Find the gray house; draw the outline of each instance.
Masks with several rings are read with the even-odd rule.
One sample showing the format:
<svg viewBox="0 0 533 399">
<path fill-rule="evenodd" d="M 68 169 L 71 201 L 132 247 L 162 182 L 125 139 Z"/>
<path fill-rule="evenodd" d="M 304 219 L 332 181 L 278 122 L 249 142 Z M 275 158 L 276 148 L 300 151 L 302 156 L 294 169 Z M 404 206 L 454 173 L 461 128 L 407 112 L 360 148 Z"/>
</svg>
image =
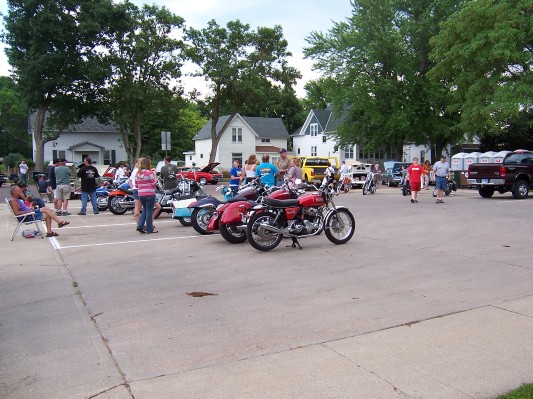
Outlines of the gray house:
<svg viewBox="0 0 533 399">
<path fill-rule="evenodd" d="M 263 154 L 269 154 L 271 162 L 275 162 L 279 157 L 279 149 L 287 147 L 288 132 L 281 118 L 249 117 L 236 114 L 231 121 L 219 142 L 215 158 L 215 162 L 220 162 L 220 170 L 227 170 L 231 169 L 232 161 L 236 159 L 240 161 L 241 166 L 250 155 L 255 153 L 260 161 Z M 193 137 L 196 150 L 184 153 L 186 165 L 191 167 L 193 162 L 200 166 L 205 166 L 209 160 L 212 142 L 211 135 L 211 120 Z M 224 116 L 219 119 L 216 129 L 218 133 L 230 116 Z"/>
</svg>

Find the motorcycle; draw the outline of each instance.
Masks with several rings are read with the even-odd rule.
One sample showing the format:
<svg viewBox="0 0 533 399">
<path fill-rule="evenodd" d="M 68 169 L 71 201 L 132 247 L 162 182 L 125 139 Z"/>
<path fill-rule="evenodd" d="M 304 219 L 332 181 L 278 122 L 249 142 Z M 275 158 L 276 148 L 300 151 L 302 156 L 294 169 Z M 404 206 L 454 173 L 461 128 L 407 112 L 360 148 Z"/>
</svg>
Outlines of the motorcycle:
<svg viewBox="0 0 533 399">
<path fill-rule="evenodd" d="M 261 251 L 268 251 L 276 248 L 284 237 L 292 238 L 292 247 L 301 249 L 298 239 L 317 235 L 324 231 L 328 239 L 336 245 L 347 243 L 353 236 L 355 229 L 355 219 L 351 212 L 346 207 L 336 207 L 333 201 L 336 192 L 327 185 L 322 185 L 319 189 L 311 185 L 311 187 L 318 191 L 301 195 L 297 199 L 281 200 L 266 198 L 259 204 L 252 208 L 253 214 L 250 218 L 247 225 L 247 238 L 252 247 Z"/>
<path fill-rule="evenodd" d="M 222 237 L 227 241 L 234 244 L 246 241 L 246 225 L 252 208 L 265 197 L 276 199 L 287 199 L 296 198 L 303 192 L 289 186 L 287 180 L 282 187 L 270 187 L 262 186 L 258 180 L 251 183 L 255 185 L 259 197 L 255 201 L 249 200 L 229 201 L 218 206 L 211 219 L 207 229 L 208 231 L 219 230 Z"/>
<path fill-rule="evenodd" d="M 220 205 L 230 201 L 236 202 L 242 200 L 255 200 L 258 196 L 256 188 L 253 184 L 249 183 L 241 188 L 235 196 L 231 196 L 231 191 L 228 187 L 222 186 L 217 187 L 217 191 L 221 189 L 225 199 L 223 201 L 213 196 L 207 196 L 189 205 L 188 209 L 192 209 L 191 220 L 193 228 L 200 234 L 204 235 L 213 233 L 213 231 L 208 231 L 209 223 L 215 212 L 216 208 Z"/>
<path fill-rule="evenodd" d="M 157 182 L 156 200 L 159 204 L 160 208 L 154 216 L 154 218 L 158 218 L 162 212 L 170 213 L 174 213 L 173 201 L 177 201 L 185 199 L 195 198 L 199 199 L 205 197 L 206 195 L 201 184 L 193 180 L 182 177 L 178 182 L 177 187 L 172 189 L 166 190 L 163 189 L 163 182 L 159 178 Z M 178 221 L 184 226 L 191 226 L 192 222 L 190 217 L 177 217 Z"/>
<path fill-rule="evenodd" d="M 108 198 L 109 209 L 113 214 L 117 215 L 121 215 L 125 213 L 129 210 L 133 211 L 135 206 L 133 191 L 129 188 L 129 184 L 127 182 L 118 186 L 109 193 L 109 200 Z"/>
<path fill-rule="evenodd" d="M 402 192 L 403 196 L 406 196 L 411 194 L 411 188 L 409 180 L 404 180 L 402 187 Z"/>
<path fill-rule="evenodd" d="M 368 193 L 375 194 L 377 190 L 376 180 L 375 175 L 375 173 L 371 171 L 367 173 L 367 176 L 364 183 L 362 191 L 363 195 L 365 195 Z"/>
</svg>

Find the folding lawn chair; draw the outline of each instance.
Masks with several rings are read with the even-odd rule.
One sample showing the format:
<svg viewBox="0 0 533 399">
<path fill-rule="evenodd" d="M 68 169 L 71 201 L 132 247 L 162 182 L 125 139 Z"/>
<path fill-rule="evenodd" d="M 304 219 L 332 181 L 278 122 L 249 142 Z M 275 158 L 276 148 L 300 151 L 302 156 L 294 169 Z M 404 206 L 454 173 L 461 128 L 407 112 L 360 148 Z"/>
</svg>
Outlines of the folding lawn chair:
<svg viewBox="0 0 533 399">
<path fill-rule="evenodd" d="M 4 198 L 11 212 L 17 221 L 17 225 L 11 239 L 13 241 L 22 224 L 25 225 L 35 224 L 42 240 L 44 237 L 40 227 L 41 220 L 36 219 L 35 212 L 29 212 L 16 216 L 12 208 L 8 198 Z"/>
</svg>

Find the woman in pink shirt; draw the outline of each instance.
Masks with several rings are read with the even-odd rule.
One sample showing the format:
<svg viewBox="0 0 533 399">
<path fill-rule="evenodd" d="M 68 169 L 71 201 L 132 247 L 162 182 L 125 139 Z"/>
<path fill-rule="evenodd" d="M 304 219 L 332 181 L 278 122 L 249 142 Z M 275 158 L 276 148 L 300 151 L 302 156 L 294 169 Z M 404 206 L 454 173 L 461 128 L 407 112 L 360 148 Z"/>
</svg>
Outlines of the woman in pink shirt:
<svg viewBox="0 0 533 399">
<path fill-rule="evenodd" d="M 141 165 L 135 177 L 135 185 L 136 183 L 139 198 L 142 208 L 142 212 L 139 218 L 136 230 L 141 233 L 145 233 L 149 234 L 159 232 L 153 228 L 152 216 L 156 198 L 155 193 L 156 181 L 156 177 L 154 173 L 151 169 L 151 162 L 150 158 L 145 158 L 141 161 Z"/>
</svg>

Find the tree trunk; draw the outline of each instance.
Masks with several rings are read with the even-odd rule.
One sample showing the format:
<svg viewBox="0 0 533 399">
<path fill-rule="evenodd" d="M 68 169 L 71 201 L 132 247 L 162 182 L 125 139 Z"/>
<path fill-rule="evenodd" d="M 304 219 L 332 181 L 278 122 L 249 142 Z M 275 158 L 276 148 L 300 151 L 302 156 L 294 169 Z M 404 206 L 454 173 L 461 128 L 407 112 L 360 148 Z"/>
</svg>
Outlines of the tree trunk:
<svg viewBox="0 0 533 399">
<path fill-rule="evenodd" d="M 48 137 L 44 137 L 43 134 L 45 121 L 50 102 L 49 98 L 48 98 L 42 102 L 37 109 L 33 129 L 33 138 L 35 146 L 35 151 L 33 159 L 35 166 L 35 171 L 43 172 L 46 171 L 46 166 L 44 163 L 44 148 L 45 144 L 58 138 L 64 130 L 64 127 L 59 127 L 56 133 Z"/>
<path fill-rule="evenodd" d="M 215 162 L 216 155 L 217 153 L 218 145 L 222 136 L 229 125 L 237 113 L 238 112 L 233 112 L 229 117 L 220 130 L 217 135 L 216 126 L 218 122 L 220 116 L 218 115 L 212 118 L 211 131 L 212 144 L 211 148 L 211 152 L 209 158 L 209 163 Z"/>
</svg>

